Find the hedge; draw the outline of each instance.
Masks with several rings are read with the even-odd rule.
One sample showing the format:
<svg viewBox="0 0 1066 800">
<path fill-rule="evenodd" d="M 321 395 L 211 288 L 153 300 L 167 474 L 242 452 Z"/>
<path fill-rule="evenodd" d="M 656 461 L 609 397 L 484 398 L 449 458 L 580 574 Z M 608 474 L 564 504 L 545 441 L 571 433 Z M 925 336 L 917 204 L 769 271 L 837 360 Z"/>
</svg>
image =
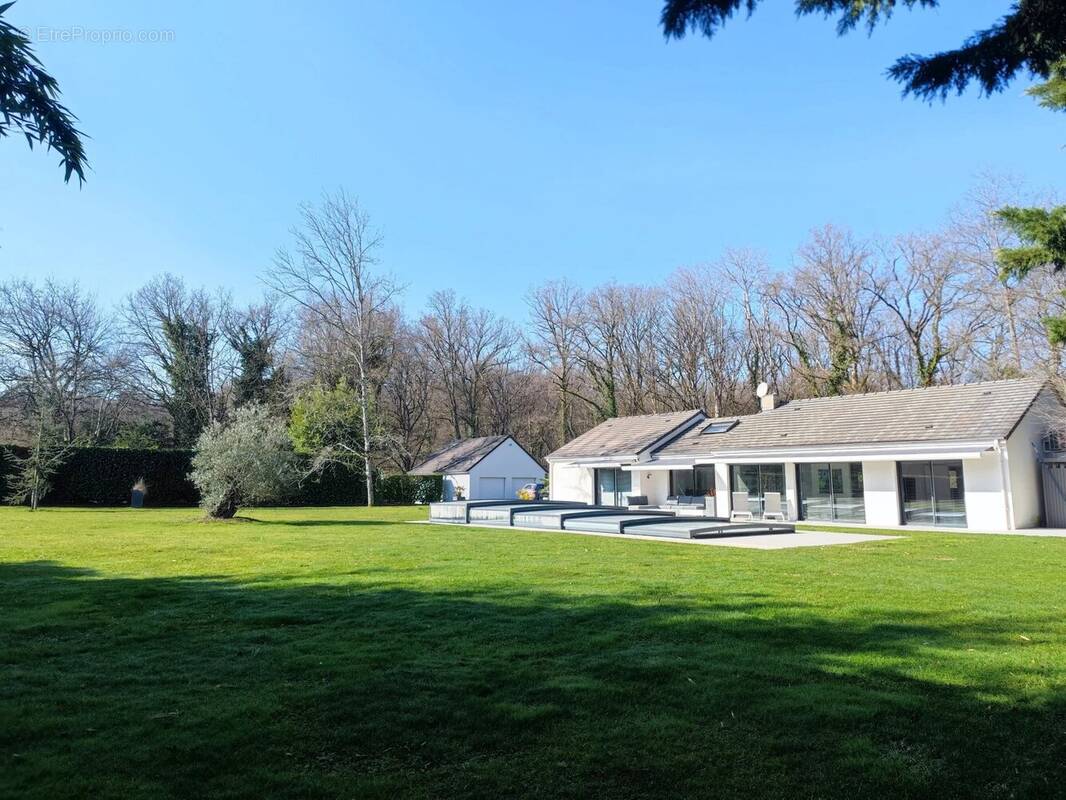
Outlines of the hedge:
<svg viewBox="0 0 1066 800">
<path fill-rule="evenodd" d="M 52 479 L 53 488 L 44 499 L 44 505 L 76 505 L 123 506 L 129 504 L 131 485 L 142 476 L 148 485 L 148 503 L 159 506 L 195 506 L 199 499 L 198 491 L 188 478 L 193 451 L 181 450 L 139 450 L 90 447 L 73 449 Z M 3 469 L 6 473 L 11 471 L 11 463 L 5 457 Z M 7 447 L 8 450 L 25 453 L 24 449 Z M 1 489 L 5 498 L 8 491 L 6 485 Z"/>
<path fill-rule="evenodd" d="M 142 476 L 148 485 L 147 506 L 195 506 L 199 500 L 198 492 L 188 477 L 194 452 L 190 450 L 142 450 L 92 447 L 74 449 L 52 480 L 53 488 L 44 499 L 44 505 L 91 506 L 125 506 L 129 504 L 131 485 Z M 333 466 L 303 481 L 290 505 L 364 505 L 366 501 L 365 483 L 361 471 L 340 466 Z M 417 478 L 401 474 L 377 477 L 375 501 L 380 504 L 407 504 L 440 500 L 442 493 L 441 477 Z M 8 494 L 7 477 L 12 468 L 6 453 L 26 454 L 24 448 L 0 445 L 0 501 Z"/>
</svg>

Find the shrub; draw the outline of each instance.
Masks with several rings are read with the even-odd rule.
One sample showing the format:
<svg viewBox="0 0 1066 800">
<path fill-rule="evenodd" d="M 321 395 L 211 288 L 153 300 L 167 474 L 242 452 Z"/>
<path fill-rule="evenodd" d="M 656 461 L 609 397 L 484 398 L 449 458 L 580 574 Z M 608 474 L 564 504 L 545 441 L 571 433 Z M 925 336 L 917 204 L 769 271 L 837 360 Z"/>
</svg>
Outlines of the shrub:
<svg viewBox="0 0 1066 800">
<path fill-rule="evenodd" d="M 200 504 L 209 517 L 223 519 L 233 517 L 239 507 L 251 504 L 269 504 L 283 501 L 291 495 L 297 486 L 299 475 L 299 462 L 284 423 L 272 417 L 267 408 L 252 403 L 237 410 L 229 424 L 213 423 L 199 438 L 193 464 L 192 479 L 202 495 Z"/>
<path fill-rule="evenodd" d="M 376 501 L 384 505 L 404 505 L 418 503 L 422 504 L 439 501 L 443 492 L 443 479 L 439 476 L 411 476 L 404 474 L 381 476 L 376 476 Z"/>
</svg>

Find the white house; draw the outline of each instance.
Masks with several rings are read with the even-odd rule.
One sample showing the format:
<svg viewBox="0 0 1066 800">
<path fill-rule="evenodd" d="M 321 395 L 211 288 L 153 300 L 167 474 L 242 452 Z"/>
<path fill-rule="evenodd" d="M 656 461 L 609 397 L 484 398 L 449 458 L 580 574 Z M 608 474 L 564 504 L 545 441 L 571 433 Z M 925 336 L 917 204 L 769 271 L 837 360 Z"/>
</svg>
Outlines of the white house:
<svg viewBox="0 0 1066 800">
<path fill-rule="evenodd" d="M 771 395 L 764 398 L 761 413 L 712 419 L 699 410 L 610 419 L 549 455 L 551 499 L 622 506 L 631 495 L 646 498 L 645 503 L 661 504 L 670 496 L 714 496 L 716 517 L 729 518 L 732 492 L 746 492 L 757 516 L 764 492 L 780 492 L 786 518 L 886 527 L 913 525 L 993 531 L 1040 526 L 1046 519 L 1040 466 L 1056 419 L 1061 427 L 1066 408 L 1045 380 L 1022 379 L 792 401 L 778 406 Z"/>
<path fill-rule="evenodd" d="M 528 483 L 544 481 L 544 470 L 541 464 L 535 459 L 510 436 L 501 435 L 459 440 L 434 453 L 409 472 L 413 475 L 443 475 L 443 499 L 447 501 L 456 499 L 458 491 L 465 500 L 513 499 L 521 487 Z"/>
</svg>

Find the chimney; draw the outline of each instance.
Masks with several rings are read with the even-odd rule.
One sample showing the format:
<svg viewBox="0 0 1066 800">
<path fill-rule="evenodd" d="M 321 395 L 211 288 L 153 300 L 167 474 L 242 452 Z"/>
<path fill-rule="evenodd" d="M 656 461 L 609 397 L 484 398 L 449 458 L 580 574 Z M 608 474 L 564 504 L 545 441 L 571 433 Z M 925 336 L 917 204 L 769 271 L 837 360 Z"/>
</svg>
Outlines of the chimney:
<svg viewBox="0 0 1066 800">
<path fill-rule="evenodd" d="M 756 390 L 757 397 L 759 398 L 761 411 L 770 411 L 777 407 L 775 395 L 769 391 L 769 385 L 765 382 L 761 382 L 758 386 Z"/>
</svg>

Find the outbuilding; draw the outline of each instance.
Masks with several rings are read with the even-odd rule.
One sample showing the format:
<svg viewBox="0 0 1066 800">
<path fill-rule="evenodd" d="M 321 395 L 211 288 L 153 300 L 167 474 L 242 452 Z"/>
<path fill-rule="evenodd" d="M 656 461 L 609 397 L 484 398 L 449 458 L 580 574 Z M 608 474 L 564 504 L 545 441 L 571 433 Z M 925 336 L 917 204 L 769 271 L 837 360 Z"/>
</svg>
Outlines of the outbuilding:
<svg viewBox="0 0 1066 800">
<path fill-rule="evenodd" d="M 443 500 L 449 501 L 461 498 L 470 500 L 503 499 L 515 498 L 519 490 L 528 483 L 543 483 L 545 472 L 544 467 L 508 434 L 457 440 L 432 454 L 410 471 L 411 475 L 441 475 L 443 479 Z"/>
</svg>

